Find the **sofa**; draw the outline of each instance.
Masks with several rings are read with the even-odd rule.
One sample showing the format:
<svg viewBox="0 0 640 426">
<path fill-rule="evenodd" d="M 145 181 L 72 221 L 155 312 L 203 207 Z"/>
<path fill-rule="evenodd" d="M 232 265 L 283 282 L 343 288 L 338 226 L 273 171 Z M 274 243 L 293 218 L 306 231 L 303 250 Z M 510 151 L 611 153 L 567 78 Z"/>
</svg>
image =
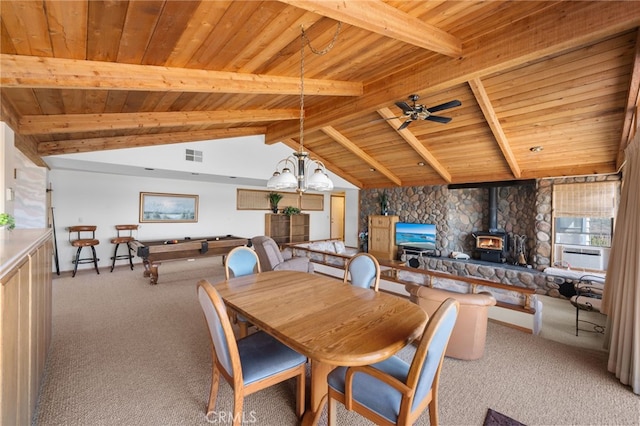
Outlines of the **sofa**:
<svg viewBox="0 0 640 426">
<path fill-rule="evenodd" d="M 430 317 L 445 299 L 453 298 L 460 303 L 458 317 L 446 350 L 445 355 L 449 357 L 464 360 L 474 360 L 482 358 L 485 346 L 488 316 L 488 309 L 496 304 L 496 300 L 489 292 L 469 293 L 459 293 L 446 290 L 428 287 L 423 285 L 408 284 L 404 287 L 410 295 L 410 300 L 423 308 Z"/>
<path fill-rule="evenodd" d="M 271 238 L 267 236 L 257 236 L 250 239 L 259 259 L 262 271 L 281 270 L 292 270 L 313 273 L 314 269 L 313 265 L 308 257 L 293 257 L 289 251 L 281 252 L 276 242 Z"/>
</svg>

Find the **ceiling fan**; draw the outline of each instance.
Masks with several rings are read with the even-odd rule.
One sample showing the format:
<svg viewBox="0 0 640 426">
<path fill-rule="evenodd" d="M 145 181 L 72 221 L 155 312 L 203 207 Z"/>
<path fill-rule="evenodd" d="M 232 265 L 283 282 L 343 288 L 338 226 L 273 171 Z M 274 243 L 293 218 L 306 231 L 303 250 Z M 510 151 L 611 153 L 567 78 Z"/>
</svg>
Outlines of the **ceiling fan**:
<svg viewBox="0 0 640 426">
<path fill-rule="evenodd" d="M 411 94 L 408 99 L 412 102 L 412 106 L 403 101 L 394 104 L 403 111 L 403 115 L 396 118 L 404 118 L 405 120 L 397 130 L 401 130 L 407 127 L 411 122 L 419 120 L 427 120 L 445 124 L 451 121 L 451 117 L 445 117 L 433 115 L 433 113 L 455 107 L 460 106 L 461 102 L 458 100 L 453 100 L 433 107 L 427 108 L 423 105 L 415 103 L 420 97 L 416 94 Z"/>
</svg>

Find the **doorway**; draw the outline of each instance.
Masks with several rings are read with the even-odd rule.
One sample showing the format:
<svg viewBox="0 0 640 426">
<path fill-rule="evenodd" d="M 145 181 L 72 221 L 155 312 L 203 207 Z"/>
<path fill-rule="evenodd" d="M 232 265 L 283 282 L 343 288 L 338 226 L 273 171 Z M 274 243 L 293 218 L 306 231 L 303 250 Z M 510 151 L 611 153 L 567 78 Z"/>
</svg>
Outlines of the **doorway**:
<svg viewBox="0 0 640 426">
<path fill-rule="evenodd" d="M 344 241 L 344 233 L 345 211 L 345 196 L 340 194 L 331 194 L 330 205 L 330 239 L 339 239 Z"/>
</svg>

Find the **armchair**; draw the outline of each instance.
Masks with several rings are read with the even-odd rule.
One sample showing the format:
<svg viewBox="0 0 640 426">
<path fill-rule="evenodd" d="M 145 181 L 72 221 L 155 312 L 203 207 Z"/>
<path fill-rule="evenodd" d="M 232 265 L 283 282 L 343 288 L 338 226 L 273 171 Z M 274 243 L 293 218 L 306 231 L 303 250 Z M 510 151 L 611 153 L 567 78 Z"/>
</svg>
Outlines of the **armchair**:
<svg viewBox="0 0 640 426">
<path fill-rule="evenodd" d="M 282 254 L 276 242 L 271 238 L 267 236 L 256 236 L 251 239 L 252 244 L 259 258 L 262 271 L 281 270 L 295 270 L 304 272 L 313 273 L 313 265 L 308 257 L 294 257 L 289 253 Z"/>
<path fill-rule="evenodd" d="M 456 359 L 469 360 L 479 359 L 483 356 L 485 347 L 489 307 L 496 305 L 496 300 L 489 292 L 471 293 L 460 293 L 414 284 L 408 284 L 404 287 L 410 294 L 410 300 L 419 305 L 431 316 L 445 299 L 452 298 L 460 303 L 458 318 L 450 338 L 445 355 Z"/>
</svg>

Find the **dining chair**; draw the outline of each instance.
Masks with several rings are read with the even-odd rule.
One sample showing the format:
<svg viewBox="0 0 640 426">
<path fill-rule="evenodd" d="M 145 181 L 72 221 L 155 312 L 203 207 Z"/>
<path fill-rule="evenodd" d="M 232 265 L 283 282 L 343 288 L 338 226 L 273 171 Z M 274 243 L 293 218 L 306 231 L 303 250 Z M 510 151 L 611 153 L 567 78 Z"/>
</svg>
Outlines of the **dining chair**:
<svg viewBox="0 0 640 426">
<path fill-rule="evenodd" d="M 428 405 L 429 411 L 430 425 L 437 426 L 438 419 L 437 393 L 441 368 L 447 344 L 457 318 L 459 303 L 450 297 L 444 301 L 428 322 L 410 364 L 397 356 L 393 356 L 384 361 L 366 366 L 339 367 L 328 375 L 328 415 L 329 425 L 336 425 L 337 402 L 343 403 L 348 410 L 352 410 L 380 425 L 413 425 Z"/>
<path fill-rule="evenodd" d="M 260 273 L 261 269 L 258 256 L 254 250 L 245 246 L 239 246 L 232 249 L 226 256 L 224 265 L 225 269 L 225 279 L 227 280 L 233 277 L 238 277 L 255 273 Z M 248 333 L 249 322 L 244 316 L 240 315 L 235 312 L 231 312 L 231 318 L 238 324 L 239 330 L 239 338 L 247 337 Z"/>
<path fill-rule="evenodd" d="M 233 425 L 238 426 L 242 424 L 243 401 L 245 396 L 295 377 L 297 382 L 296 401 L 296 415 L 301 418 L 305 409 L 305 386 L 307 358 L 262 331 L 257 332 L 236 341 L 227 314 L 225 305 L 217 290 L 205 279 L 198 281 L 197 290 L 198 296 L 209 330 L 211 341 L 212 365 L 211 390 L 207 408 L 207 414 L 214 411 L 218 392 L 220 375 L 222 375 L 232 388 L 234 394 L 233 417 Z"/>
<path fill-rule="evenodd" d="M 380 267 L 376 258 L 372 255 L 368 253 L 358 253 L 349 259 L 345 267 L 344 279 L 342 280 L 346 283 L 349 282 L 353 285 L 364 288 L 370 288 L 373 286 L 374 291 L 378 291 L 380 278 Z"/>
<path fill-rule="evenodd" d="M 243 246 L 239 246 L 232 249 L 226 256 L 224 265 L 225 269 L 225 280 L 233 277 L 237 277 L 261 272 L 261 269 L 258 256 L 254 250 L 249 247 Z"/>
</svg>

